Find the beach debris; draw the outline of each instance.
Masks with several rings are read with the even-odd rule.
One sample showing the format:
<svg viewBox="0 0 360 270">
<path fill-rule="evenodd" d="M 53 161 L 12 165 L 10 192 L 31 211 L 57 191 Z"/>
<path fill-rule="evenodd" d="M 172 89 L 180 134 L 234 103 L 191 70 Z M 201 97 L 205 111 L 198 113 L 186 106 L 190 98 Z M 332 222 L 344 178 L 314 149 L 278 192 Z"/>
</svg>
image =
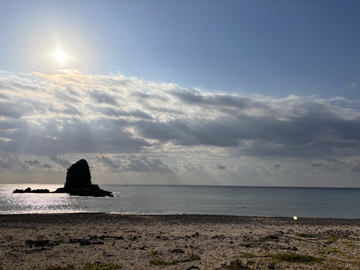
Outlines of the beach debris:
<svg viewBox="0 0 360 270">
<path fill-rule="evenodd" d="M 94 235 L 88 235 L 90 240 L 97 239 L 105 240 L 104 239 L 106 238 L 118 240 L 124 240 L 124 237 L 120 236 L 116 236 L 104 235 L 100 236 Z"/>
<path fill-rule="evenodd" d="M 189 266 L 191 267 L 187 268 L 187 270 L 191 270 L 196 269 L 200 270 L 201 269 L 197 266 Z"/>
<path fill-rule="evenodd" d="M 55 242 L 48 240 L 26 240 L 25 242 L 26 246 L 31 247 L 38 247 L 51 246 L 55 246 L 60 245 L 56 242 Z"/>
<path fill-rule="evenodd" d="M 185 251 L 181 249 L 174 249 L 170 252 L 172 253 L 183 254 Z"/>
<path fill-rule="evenodd" d="M 231 263 L 229 264 L 225 263 L 221 265 L 221 268 L 217 268 L 214 270 L 229 269 L 234 269 L 238 270 L 245 269 L 249 269 L 247 264 L 245 265 L 243 265 L 242 261 L 238 259 L 234 261 L 229 262 Z"/>
<path fill-rule="evenodd" d="M 91 242 L 90 240 L 81 238 L 82 239 L 70 238 L 69 241 L 69 243 L 80 243 L 81 246 L 90 245 L 102 245 L 105 243 L 102 241 L 95 241 Z"/>
</svg>

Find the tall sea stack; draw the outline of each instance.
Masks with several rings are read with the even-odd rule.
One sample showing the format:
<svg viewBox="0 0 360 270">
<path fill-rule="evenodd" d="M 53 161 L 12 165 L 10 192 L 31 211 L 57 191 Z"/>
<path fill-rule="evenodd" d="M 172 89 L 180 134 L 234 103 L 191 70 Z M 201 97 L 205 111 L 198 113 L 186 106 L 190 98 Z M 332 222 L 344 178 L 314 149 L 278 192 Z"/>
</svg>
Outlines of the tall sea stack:
<svg viewBox="0 0 360 270">
<path fill-rule="evenodd" d="M 91 176 L 89 166 L 86 160 L 85 159 L 81 159 L 74 164 L 69 167 L 67 172 L 65 185 L 64 188 L 68 190 L 70 190 L 74 188 L 88 188 L 92 185 L 91 180 Z"/>
<path fill-rule="evenodd" d="M 58 188 L 54 193 L 68 193 L 71 195 L 85 196 L 104 197 L 106 196 L 113 197 L 112 193 L 108 191 L 103 190 L 97 185 L 91 183 L 91 176 L 89 166 L 86 160 L 82 159 L 69 167 L 66 176 L 66 180 L 65 184 L 63 188 Z"/>
</svg>

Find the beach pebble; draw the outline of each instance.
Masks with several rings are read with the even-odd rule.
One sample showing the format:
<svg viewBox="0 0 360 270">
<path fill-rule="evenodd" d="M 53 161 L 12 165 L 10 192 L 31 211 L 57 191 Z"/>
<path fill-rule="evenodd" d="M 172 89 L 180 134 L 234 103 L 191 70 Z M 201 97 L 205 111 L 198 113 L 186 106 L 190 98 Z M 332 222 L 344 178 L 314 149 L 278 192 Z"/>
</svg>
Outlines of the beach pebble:
<svg viewBox="0 0 360 270">
<path fill-rule="evenodd" d="M 269 263 L 267 267 L 269 268 L 267 269 L 275 269 L 275 267 L 274 263 Z"/>
<path fill-rule="evenodd" d="M 187 270 L 199 269 L 199 270 L 201 269 L 197 266 L 189 266 L 191 267 L 187 268 Z"/>
<path fill-rule="evenodd" d="M 173 253 L 183 254 L 185 251 L 181 249 L 175 249 L 170 252 Z"/>
</svg>

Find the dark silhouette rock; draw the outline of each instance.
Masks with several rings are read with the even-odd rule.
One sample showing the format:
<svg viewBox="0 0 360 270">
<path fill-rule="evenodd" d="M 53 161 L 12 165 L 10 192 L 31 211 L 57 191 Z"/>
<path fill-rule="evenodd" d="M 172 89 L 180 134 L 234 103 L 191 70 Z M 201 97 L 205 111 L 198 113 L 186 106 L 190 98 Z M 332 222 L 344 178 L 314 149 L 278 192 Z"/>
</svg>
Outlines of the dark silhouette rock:
<svg viewBox="0 0 360 270">
<path fill-rule="evenodd" d="M 92 185 L 91 180 L 91 176 L 89 167 L 87 161 L 83 159 L 81 159 L 74 164 L 70 166 L 67 172 L 65 185 L 64 188 L 70 190 L 74 188 L 88 188 Z"/>
<path fill-rule="evenodd" d="M 80 196 L 85 196 L 104 197 L 106 196 L 113 197 L 112 193 L 108 191 L 103 190 L 97 185 L 91 183 L 91 176 L 89 166 L 86 160 L 82 159 L 75 163 L 76 164 L 71 165 L 67 172 L 65 184 L 63 188 L 58 188 L 54 193 L 67 193 L 71 195 Z"/>
<path fill-rule="evenodd" d="M 107 197 L 113 197 L 112 192 L 103 190 L 97 185 L 91 183 L 91 176 L 89 166 L 85 159 L 82 159 L 77 162 L 69 167 L 66 177 L 66 181 L 64 187 L 60 188 L 53 192 L 51 192 L 47 189 L 37 189 L 33 190 L 29 187 L 24 190 L 22 189 L 17 189 L 12 192 L 15 193 L 67 193 L 71 195 L 80 196 Z"/>
<path fill-rule="evenodd" d="M 37 189 L 33 190 L 29 187 L 24 190 L 22 189 L 16 189 L 12 192 L 15 193 L 49 193 L 51 192 L 47 189 Z"/>
</svg>

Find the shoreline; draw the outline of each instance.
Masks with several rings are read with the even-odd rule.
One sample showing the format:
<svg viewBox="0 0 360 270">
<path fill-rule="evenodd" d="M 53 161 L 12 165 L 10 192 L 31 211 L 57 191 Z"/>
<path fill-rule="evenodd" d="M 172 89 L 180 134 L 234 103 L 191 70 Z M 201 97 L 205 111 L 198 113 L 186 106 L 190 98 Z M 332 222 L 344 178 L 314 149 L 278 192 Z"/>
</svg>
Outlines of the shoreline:
<svg viewBox="0 0 360 270">
<path fill-rule="evenodd" d="M 360 219 L 316 218 L 301 218 L 297 220 L 287 217 L 263 217 L 212 215 L 135 215 L 103 213 L 60 213 L 58 214 L 10 214 L 0 215 L 0 265 L 4 270 L 23 269 L 31 269 L 46 270 L 52 266 L 64 267 L 68 264 L 73 264 L 76 269 L 82 269 L 88 263 L 110 263 L 121 265 L 123 269 L 225 269 L 233 263 L 242 261 L 242 265 L 248 264 L 249 269 L 331 269 L 360 269 Z"/>
<path fill-rule="evenodd" d="M 0 213 L 0 218 L 4 217 L 23 216 L 23 217 L 30 216 L 47 216 L 52 217 L 65 216 L 85 216 L 89 215 L 98 216 L 111 216 L 134 217 L 142 217 L 146 216 L 151 217 L 166 217 L 179 218 L 183 217 L 186 218 L 188 217 L 211 218 L 221 217 L 233 219 L 275 219 L 288 220 L 296 223 L 296 222 L 316 220 L 321 221 L 327 220 L 336 221 L 342 221 L 359 222 L 360 226 L 360 218 L 349 218 L 327 217 L 306 217 L 298 216 L 296 221 L 293 217 L 285 216 L 275 216 L 239 215 L 231 215 L 226 214 L 222 215 L 214 214 L 193 214 L 181 213 L 177 214 L 171 213 L 144 213 L 122 212 L 91 212 L 82 211 L 78 212 L 52 212 L 22 213 Z"/>
</svg>

